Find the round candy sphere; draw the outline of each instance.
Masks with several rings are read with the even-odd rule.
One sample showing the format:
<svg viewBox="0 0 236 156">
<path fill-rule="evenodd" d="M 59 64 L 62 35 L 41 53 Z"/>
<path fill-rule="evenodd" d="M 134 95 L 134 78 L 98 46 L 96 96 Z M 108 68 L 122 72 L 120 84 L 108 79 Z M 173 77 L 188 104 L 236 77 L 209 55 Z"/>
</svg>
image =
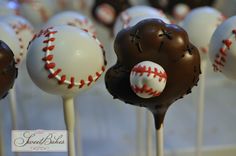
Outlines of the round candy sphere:
<svg viewBox="0 0 236 156">
<path fill-rule="evenodd" d="M 91 35 L 87 32 L 72 26 L 62 25 L 42 30 L 39 34 L 37 34 L 31 42 L 28 49 L 27 59 L 26 61 L 28 72 L 31 78 L 36 85 L 43 90 L 49 93 L 55 94 L 63 96 L 73 96 L 77 93 L 87 88 L 93 84 L 101 75 L 104 71 L 106 62 L 105 61 L 103 46 L 94 35 Z"/>
<path fill-rule="evenodd" d="M 189 36 L 190 40 L 199 50 L 203 60 L 204 59 L 207 57 L 208 50 L 210 48 L 208 47 L 210 42 L 211 37 L 218 26 L 220 24 L 223 22 L 224 18 L 220 12 L 213 8 L 209 7 L 201 7 L 193 10 L 187 15 L 182 24 L 182 26 L 187 32 Z"/>
<path fill-rule="evenodd" d="M 4 41 L 10 48 L 13 52 L 14 53 L 16 62 L 19 63 L 21 62 L 23 54 L 20 52 L 22 52 L 20 47 L 20 43 L 18 37 L 15 32 L 13 28 L 9 25 L 6 23 L 0 22 L 0 40 Z"/>
<path fill-rule="evenodd" d="M 0 40 L 0 87 L 0 99 L 4 98 L 7 94 L 9 89 L 10 89 L 13 87 L 14 81 L 17 76 L 17 69 L 15 66 L 14 55 L 10 48 L 4 42 Z"/>
<path fill-rule="evenodd" d="M 113 28 L 113 26 L 118 15 L 124 10 L 131 6 L 129 0 L 95 0 L 92 10 L 93 17 L 100 23 L 109 28 Z"/>
<path fill-rule="evenodd" d="M 118 34 L 119 31 L 125 28 L 132 26 L 145 19 L 154 18 L 163 20 L 166 23 L 170 23 L 170 22 L 166 16 L 162 11 L 151 7 L 145 6 L 136 6 L 129 8 L 122 12 L 117 19 L 114 26 L 114 33 L 115 35 Z"/>
<path fill-rule="evenodd" d="M 26 18 L 35 26 L 37 26 L 45 22 L 56 12 L 56 7 L 52 0 L 21 0 L 20 3 L 20 14 Z"/>
<path fill-rule="evenodd" d="M 235 39 L 236 35 L 236 29 L 235 25 L 236 21 L 236 16 L 234 16 L 228 19 L 219 26 L 214 33 L 211 39 L 209 49 L 209 55 L 210 59 L 213 64 L 214 71 L 218 71 L 223 73 L 226 77 L 236 80 L 236 43 Z"/>
<path fill-rule="evenodd" d="M 27 49 L 29 42 L 32 38 L 34 34 L 32 25 L 25 19 L 23 17 L 14 15 L 8 15 L 10 16 L 6 16 L 1 20 L 4 22 L 8 24 L 14 31 L 18 40 L 19 46 L 19 48 L 17 52 L 14 52 L 15 56 L 16 56 L 16 60 L 17 64 L 20 64 L 26 55 L 27 51 Z"/>
<path fill-rule="evenodd" d="M 77 12 L 71 11 L 66 11 L 57 14 L 51 18 L 49 20 L 45 25 L 44 28 L 47 28 L 51 26 L 60 25 L 69 25 L 81 28 L 81 29 L 85 29 L 89 31 L 90 33 L 95 34 L 96 34 L 96 31 L 94 26 L 91 20 L 89 19 L 85 16 Z"/>
<path fill-rule="evenodd" d="M 167 75 L 165 71 L 159 64 L 149 61 L 143 61 L 134 66 L 131 71 L 130 76 L 130 82 L 132 90 L 136 93 L 135 94 L 142 98 L 150 98 L 158 96 L 161 94 L 165 87 L 167 79 Z"/>
</svg>

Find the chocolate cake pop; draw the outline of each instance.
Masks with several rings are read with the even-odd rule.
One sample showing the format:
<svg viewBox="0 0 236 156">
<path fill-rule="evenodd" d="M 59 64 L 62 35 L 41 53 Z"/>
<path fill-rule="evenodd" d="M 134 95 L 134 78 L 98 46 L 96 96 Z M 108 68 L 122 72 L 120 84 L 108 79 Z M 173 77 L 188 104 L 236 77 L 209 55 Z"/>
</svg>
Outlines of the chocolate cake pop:
<svg viewBox="0 0 236 156">
<path fill-rule="evenodd" d="M 13 87 L 14 81 L 17 76 L 17 69 L 15 66 L 16 64 L 14 59 L 14 55 L 10 48 L 2 41 L 0 39 L 0 87 L 0 99 L 4 98 L 7 94 L 9 89 L 10 89 Z"/>
<path fill-rule="evenodd" d="M 116 19 L 119 14 L 119 13 L 128 8 L 131 6 L 130 2 L 127 0 L 96 0 L 93 6 L 92 11 L 93 16 L 98 22 L 111 29 L 112 29 Z"/>
<path fill-rule="evenodd" d="M 118 33 L 115 39 L 114 47 L 117 57 L 117 63 L 107 71 L 105 78 L 105 83 L 108 90 L 113 96 L 114 98 L 118 98 L 126 103 L 143 107 L 146 107 L 154 113 L 156 128 L 159 129 L 163 121 L 166 111 L 171 104 L 185 95 L 191 93 L 192 86 L 196 85 L 199 79 L 200 69 L 200 56 L 196 47 L 190 43 L 187 33 L 179 26 L 171 24 L 167 24 L 158 19 L 146 19 L 136 24 L 135 26 L 124 29 Z M 150 61 L 161 66 L 165 72 L 165 74 L 161 73 L 158 69 L 142 66 L 138 72 L 139 75 L 146 74 L 154 78 L 158 76 L 161 78 L 167 78 L 166 86 L 163 91 L 149 98 L 142 98 L 135 93 L 131 87 L 130 78 L 131 71 L 133 71 L 135 66 L 139 63 L 145 61 Z M 143 86 L 140 91 L 146 92 L 150 91 L 150 94 L 155 94 L 155 92 L 151 92 L 147 87 Z M 144 80 L 144 82 L 148 80 Z"/>
<path fill-rule="evenodd" d="M 216 1 L 214 0 L 149 0 L 149 3 L 153 6 L 157 8 L 161 9 L 165 12 L 170 13 L 168 14 L 172 14 L 176 5 L 180 4 L 184 4 L 188 6 L 191 9 L 202 6 L 210 6 Z"/>
</svg>

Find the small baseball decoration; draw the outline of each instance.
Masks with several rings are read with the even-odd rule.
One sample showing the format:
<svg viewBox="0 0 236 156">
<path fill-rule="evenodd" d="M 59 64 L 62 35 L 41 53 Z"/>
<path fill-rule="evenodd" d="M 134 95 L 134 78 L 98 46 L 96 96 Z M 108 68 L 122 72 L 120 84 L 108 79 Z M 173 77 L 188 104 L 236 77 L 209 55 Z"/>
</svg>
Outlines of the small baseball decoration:
<svg viewBox="0 0 236 156">
<path fill-rule="evenodd" d="M 58 14 L 57 14 L 51 18 L 49 20 L 45 25 L 44 28 L 51 27 L 49 26 L 62 25 L 69 25 L 81 28 L 81 29 L 85 29 L 89 31 L 90 33 L 95 34 L 96 34 L 96 31 L 94 26 L 91 20 L 85 16 L 77 12 L 71 11 L 64 11 L 66 12 L 62 12 Z"/>
<path fill-rule="evenodd" d="M 117 19 L 114 26 L 114 33 L 115 35 L 121 30 L 125 28 L 130 27 L 138 23 L 139 21 L 150 18 L 155 18 L 160 19 L 167 23 L 171 23 L 170 22 L 166 16 L 162 11 L 155 8 L 149 7 L 150 6 L 145 6 L 139 5 L 141 6 L 135 6 L 127 9 L 120 14 Z"/>
<path fill-rule="evenodd" d="M 27 51 L 27 47 L 34 34 L 34 30 L 32 25 L 27 20 L 20 16 L 12 15 L 8 15 L 10 16 L 6 16 L 1 20 L 4 22 L 8 24 L 14 31 L 17 37 L 19 46 L 19 49 L 16 53 L 15 51 L 15 57 L 17 64 L 20 64 L 26 55 Z"/>
<path fill-rule="evenodd" d="M 228 19 L 219 26 L 214 33 L 211 39 L 209 49 L 209 55 L 210 59 L 213 64 L 213 68 L 215 72 L 221 72 L 227 77 L 231 79 L 236 79 L 236 45 L 236 39 L 235 41 L 236 33 L 236 25 L 235 27 L 236 20 L 236 16 L 234 16 Z"/>
<path fill-rule="evenodd" d="M 167 75 L 163 68 L 160 65 L 150 61 L 143 61 L 134 66 L 132 70 L 131 71 L 130 78 L 130 82 L 132 90 L 140 97 L 143 98 L 149 98 L 159 96 L 164 89 L 166 84 L 167 79 Z"/>
<path fill-rule="evenodd" d="M 217 10 L 213 8 L 209 7 L 201 7 L 199 8 L 193 9 L 186 17 L 183 22 L 182 25 L 184 29 L 188 32 L 190 40 L 197 46 L 203 59 L 206 59 L 209 47 L 208 48 L 210 41 L 211 37 L 218 26 L 219 25 L 223 22 L 224 18 L 221 13 Z M 206 23 L 207 21 L 207 25 Z"/>
<path fill-rule="evenodd" d="M 26 18 L 35 26 L 37 26 L 43 23 L 47 22 L 48 19 L 57 11 L 57 7 L 54 3 L 54 1 L 50 0 L 42 0 L 38 1 L 32 0 L 21 0 L 20 3 L 20 7 L 19 5 L 20 10 L 20 14 Z"/>
<path fill-rule="evenodd" d="M 62 96 L 64 107 L 64 113 L 66 125 L 68 131 L 69 147 L 68 145 L 69 156 L 76 156 L 75 151 L 74 134 L 75 120 L 73 96 L 93 85 L 100 77 L 105 70 L 106 61 L 104 55 L 104 50 L 102 45 L 97 38 L 86 30 L 78 29 L 78 28 L 66 25 L 59 26 L 56 26 L 42 30 L 34 37 L 29 46 L 27 57 L 27 66 L 28 72 L 31 78 L 36 85 L 43 90 L 49 93 L 56 94 Z"/>
</svg>

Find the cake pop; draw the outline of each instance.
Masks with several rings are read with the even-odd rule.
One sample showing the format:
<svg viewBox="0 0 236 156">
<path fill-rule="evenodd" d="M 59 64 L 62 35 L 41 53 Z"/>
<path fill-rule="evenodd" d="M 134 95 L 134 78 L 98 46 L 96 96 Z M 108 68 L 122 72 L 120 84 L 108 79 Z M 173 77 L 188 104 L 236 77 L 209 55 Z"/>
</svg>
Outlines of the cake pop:
<svg viewBox="0 0 236 156">
<path fill-rule="evenodd" d="M 124 10 L 131 6 L 130 2 L 127 0 L 115 0 L 117 1 L 111 0 L 96 0 L 93 6 L 92 11 L 93 16 L 98 22 L 111 29 L 112 29 L 116 19 L 119 14 L 120 13 Z"/>
<path fill-rule="evenodd" d="M 236 64 L 236 55 L 235 38 L 236 32 L 235 28 L 236 16 L 233 16 L 228 19 L 221 24 L 215 31 L 211 39 L 209 49 L 209 55 L 210 59 L 213 64 L 213 68 L 215 72 L 221 72 L 228 78 L 235 80 L 236 78 L 236 72 L 235 68 Z"/>
<path fill-rule="evenodd" d="M 10 48 L 13 52 L 15 57 L 16 62 L 21 59 L 21 52 L 20 43 L 18 37 L 15 32 L 15 31 L 10 25 L 6 23 L 0 22 L 0 40 L 4 41 Z"/>
<path fill-rule="evenodd" d="M 164 13 L 160 10 L 156 9 L 152 7 L 140 5 L 141 6 L 134 6 L 127 9 L 122 12 L 121 12 L 116 21 L 114 27 L 114 33 L 115 35 L 121 30 L 124 28 L 126 28 L 134 25 L 138 23 L 139 21 L 150 18 L 157 18 L 162 20 L 166 23 L 170 23 L 170 22 Z"/>
<path fill-rule="evenodd" d="M 14 59 L 14 55 L 13 53 L 6 43 L 4 43 L 1 39 L 0 42 L 0 87 L 0 99 L 4 98 L 7 94 L 10 88 L 11 89 L 13 87 L 14 81 L 17 76 L 17 69 L 15 66 L 16 64 Z"/>
<path fill-rule="evenodd" d="M 20 14 L 26 18 L 35 26 L 37 26 L 45 22 L 57 11 L 57 6 L 53 3 L 56 1 L 48 0 L 20 0 L 20 7 L 19 5 L 20 10 Z"/>
<path fill-rule="evenodd" d="M 49 26 L 62 25 L 69 25 L 81 28 L 81 29 L 85 29 L 89 31 L 90 33 L 95 34 L 96 34 L 96 31 L 94 26 L 91 20 L 85 16 L 77 12 L 71 11 L 66 11 L 57 14 L 51 18 L 49 20 L 44 26 L 44 28 L 51 27 Z"/>
<path fill-rule="evenodd" d="M 187 32 L 191 41 L 199 50 L 203 60 L 205 60 L 208 55 L 207 55 L 209 47 L 208 48 L 210 41 L 211 37 L 218 26 L 218 25 L 222 23 L 225 18 L 219 11 L 213 8 L 209 7 L 202 7 L 194 9 L 186 16 L 182 24 L 182 26 Z M 206 23 L 207 21 L 207 25 Z"/>
<path fill-rule="evenodd" d="M 79 29 L 75 27 L 66 25 L 61 25 L 48 28 L 41 31 L 34 37 L 29 46 L 26 63 L 28 72 L 33 82 L 40 88 L 46 92 L 62 96 L 63 101 L 65 121 L 68 131 L 69 147 L 68 145 L 69 156 L 75 156 L 74 132 L 75 120 L 73 97 L 79 93 L 93 85 L 100 77 L 105 70 L 106 63 L 104 50 L 102 45 L 97 38 L 86 30 Z"/>
<path fill-rule="evenodd" d="M 17 64 L 20 64 L 26 55 L 27 51 L 27 47 L 34 34 L 34 29 L 32 25 L 31 25 L 29 21 L 28 21 L 24 18 L 20 16 L 12 15 L 8 15 L 10 16 L 6 16 L 1 20 L 4 22 L 8 24 L 13 30 L 16 35 L 16 36 L 18 40 L 19 48 L 17 52 L 14 52 L 15 56 L 15 57 Z"/>
<path fill-rule="evenodd" d="M 153 6 L 157 8 L 161 9 L 165 12 L 170 13 L 168 14 L 172 14 L 176 5 L 180 4 L 184 4 L 190 8 L 191 9 L 198 7 L 205 6 L 210 6 L 214 4 L 215 0 L 190 0 L 192 1 L 188 0 L 149 0 L 149 3 Z"/>
<path fill-rule="evenodd" d="M 117 98 L 129 104 L 146 107 L 153 112 L 155 119 L 156 129 L 159 129 L 163 121 L 166 111 L 171 104 L 185 95 L 191 93 L 192 86 L 196 85 L 199 79 L 200 69 L 200 57 L 197 48 L 192 44 L 189 41 L 187 33 L 177 25 L 167 24 L 158 19 L 148 19 L 140 22 L 134 26 L 124 29 L 117 34 L 114 44 L 114 49 L 118 59 L 116 64 L 108 70 L 105 76 L 105 81 L 106 87 L 116 100 Z M 130 82 L 130 74 L 135 65 L 144 61 L 150 61 L 161 66 L 164 70 L 166 74 L 163 74 L 161 78 L 166 78 L 166 85 L 161 93 L 156 96 L 152 96 L 149 98 L 142 98 L 136 95 L 136 94 L 132 89 Z M 151 68 L 147 67 L 139 72 L 150 74 L 154 72 L 160 74 L 158 70 L 156 71 Z M 144 92 L 147 88 L 143 87 Z M 147 86 L 152 88 L 154 86 Z"/>
</svg>

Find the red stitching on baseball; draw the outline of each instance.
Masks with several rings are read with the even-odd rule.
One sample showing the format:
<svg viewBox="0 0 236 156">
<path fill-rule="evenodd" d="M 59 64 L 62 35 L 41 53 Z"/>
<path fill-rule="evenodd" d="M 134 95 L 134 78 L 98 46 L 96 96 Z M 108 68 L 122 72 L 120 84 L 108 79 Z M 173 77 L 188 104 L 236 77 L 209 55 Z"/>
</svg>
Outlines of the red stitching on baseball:
<svg viewBox="0 0 236 156">
<path fill-rule="evenodd" d="M 215 72 L 220 71 L 218 72 L 222 72 L 222 70 L 220 68 L 225 66 L 227 55 L 227 50 L 230 50 L 230 48 L 232 44 L 232 35 L 229 37 L 229 38 L 222 41 L 223 45 L 219 50 L 219 52 L 215 55 L 215 59 L 213 65 L 213 69 Z M 236 34 L 236 30 L 234 30 L 236 29 L 232 30 L 232 33 L 233 34 L 235 38 Z"/>
<path fill-rule="evenodd" d="M 154 68 L 154 72 L 151 68 L 151 67 L 146 68 L 148 67 L 140 65 L 136 66 L 133 68 L 131 72 L 135 72 L 133 73 L 138 74 L 141 76 L 145 73 L 147 73 L 148 78 L 152 73 L 154 78 L 157 76 L 159 76 L 159 81 L 163 80 L 162 79 L 166 80 L 167 79 L 167 75 L 166 72 L 158 71 L 158 69 L 156 68 Z"/>
<path fill-rule="evenodd" d="M 50 79 L 54 78 L 57 79 L 59 85 L 66 84 L 68 89 L 71 89 L 75 87 L 76 86 L 78 86 L 78 88 L 84 88 L 82 87 L 86 85 L 88 86 L 90 85 L 98 79 L 102 74 L 105 70 L 105 66 L 103 66 L 101 67 L 101 71 L 97 71 L 94 75 L 96 76 L 90 75 L 88 76 L 87 80 L 83 80 L 83 79 L 78 82 L 75 82 L 75 78 L 74 77 L 70 77 L 70 80 L 66 80 L 67 76 L 65 75 L 60 76 L 59 74 L 62 73 L 62 69 L 53 70 L 56 68 L 56 63 L 51 61 L 53 61 L 53 54 L 50 53 L 55 49 L 56 46 L 52 43 L 57 39 L 53 35 L 57 33 L 57 31 L 54 31 L 52 27 L 45 30 L 41 30 L 37 35 L 35 35 L 30 43 L 37 38 L 43 36 L 48 38 L 44 40 L 43 43 L 46 44 L 45 47 L 42 48 L 42 51 L 45 52 L 45 56 L 41 60 L 45 62 L 44 67 L 49 73 L 48 78 Z M 96 41 L 101 48 L 104 56 L 104 64 L 106 64 L 105 55 L 105 50 L 104 50 L 102 45 L 98 39 L 93 35 L 88 32 L 89 31 L 83 30 L 86 31 L 91 37 L 93 36 Z"/>
<path fill-rule="evenodd" d="M 19 23 L 10 24 L 10 25 L 15 32 L 15 33 L 17 36 L 19 43 L 20 52 L 20 56 L 16 56 L 16 61 L 17 63 L 21 62 L 22 57 L 24 56 L 24 45 L 23 40 L 19 35 L 20 32 L 24 30 L 29 30 L 32 34 L 33 36 L 33 31 L 31 27 L 32 26 L 27 25 L 29 24 L 23 24 L 25 23 L 17 22 Z"/>
<path fill-rule="evenodd" d="M 158 96 L 162 93 L 161 92 L 155 91 L 151 88 L 148 88 L 148 87 L 145 83 L 142 88 L 141 86 L 141 88 L 135 85 L 136 86 L 131 86 L 133 91 L 136 93 L 147 93 L 148 95 L 152 95 L 154 97 Z"/>
</svg>

